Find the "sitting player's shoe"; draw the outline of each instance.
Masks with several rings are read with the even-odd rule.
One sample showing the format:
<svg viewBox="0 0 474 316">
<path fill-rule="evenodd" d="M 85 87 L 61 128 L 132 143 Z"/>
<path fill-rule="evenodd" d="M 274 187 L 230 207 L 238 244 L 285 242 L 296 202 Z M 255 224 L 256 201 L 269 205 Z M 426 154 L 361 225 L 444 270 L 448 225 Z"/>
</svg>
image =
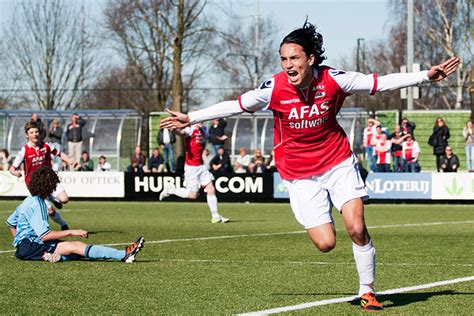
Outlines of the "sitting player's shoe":
<svg viewBox="0 0 474 316">
<path fill-rule="evenodd" d="M 145 240 L 143 236 L 141 236 L 137 239 L 138 240 L 126 248 L 126 254 L 122 260 L 123 262 L 128 263 L 133 263 L 135 260 L 135 258 L 139 251 L 140 251 L 144 244 Z"/>
<path fill-rule="evenodd" d="M 58 210 L 63 208 L 63 204 L 56 199 L 51 196 L 50 198 L 49 196 L 49 199 L 56 209 L 58 209 Z"/>
<path fill-rule="evenodd" d="M 61 259 L 61 255 L 56 253 L 51 253 L 45 252 L 42 257 L 42 260 L 54 263 L 59 262 Z"/>
<path fill-rule="evenodd" d="M 220 216 L 217 218 L 212 218 L 211 221 L 212 224 L 222 223 L 226 223 L 230 221 L 230 219 L 229 218 L 225 218 L 225 217 Z"/>
<path fill-rule="evenodd" d="M 169 185 L 165 185 L 162 191 L 159 196 L 159 201 L 161 201 L 170 195 L 170 192 L 169 194 L 171 187 Z"/>
<path fill-rule="evenodd" d="M 62 231 L 69 230 L 69 226 L 66 224 L 65 224 L 61 226 L 61 229 Z"/>
<path fill-rule="evenodd" d="M 369 292 L 362 295 L 360 299 L 361 305 L 365 312 L 375 312 L 383 310 L 383 306 L 378 302 L 373 292 Z"/>
</svg>

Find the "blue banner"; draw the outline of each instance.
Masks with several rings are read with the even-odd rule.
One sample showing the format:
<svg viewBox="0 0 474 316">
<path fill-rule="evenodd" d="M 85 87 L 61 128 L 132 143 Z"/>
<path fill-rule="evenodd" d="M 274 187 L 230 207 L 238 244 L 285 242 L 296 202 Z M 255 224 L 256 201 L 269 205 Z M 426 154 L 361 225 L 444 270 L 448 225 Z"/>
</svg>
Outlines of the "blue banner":
<svg viewBox="0 0 474 316">
<path fill-rule="evenodd" d="M 366 184 L 367 190 L 371 199 L 432 199 L 432 173 L 370 173 L 366 180 Z"/>
<path fill-rule="evenodd" d="M 289 199 L 289 195 L 288 190 L 286 186 L 283 182 L 278 172 L 274 172 L 273 175 L 273 197 L 277 199 Z"/>
</svg>

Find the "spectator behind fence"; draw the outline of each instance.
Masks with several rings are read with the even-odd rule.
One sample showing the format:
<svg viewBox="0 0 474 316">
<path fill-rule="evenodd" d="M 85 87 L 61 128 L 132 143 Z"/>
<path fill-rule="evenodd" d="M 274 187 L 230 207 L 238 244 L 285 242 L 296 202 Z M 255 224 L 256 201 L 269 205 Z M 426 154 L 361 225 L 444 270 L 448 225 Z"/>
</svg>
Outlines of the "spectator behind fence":
<svg viewBox="0 0 474 316">
<path fill-rule="evenodd" d="M 225 128 L 227 124 L 227 123 L 224 119 L 220 118 L 221 119 L 214 119 L 212 125 L 209 130 L 209 140 L 212 146 L 215 155 L 216 155 L 219 147 L 224 147 L 224 144 L 228 137 L 225 133 Z"/>
<path fill-rule="evenodd" d="M 160 153 L 159 148 L 154 148 L 151 156 L 149 159 L 148 168 L 150 172 L 163 172 L 164 168 L 164 161 L 163 157 Z"/>
<path fill-rule="evenodd" d="M 236 163 L 238 163 L 245 169 L 247 169 L 251 161 L 251 156 L 247 154 L 246 149 L 243 147 L 242 146 L 239 150 L 239 155 L 236 160 Z M 235 170 L 235 165 L 234 168 Z"/>
<path fill-rule="evenodd" d="M 140 146 L 136 146 L 134 150 L 134 153 L 132 154 L 130 159 L 131 165 L 128 166 L 127 170 L 128 172 L 139 173 L 139 174 L 143 173 L 143 167 L 146 166 L 146 158 L 143 154 Z"/>
<path fill-rule="evenodd" d="M 62 145 L 62 137 L 63 131 L 59 123 L 59 119 L 53 119 L 53 120 L 49 129 L 48 130 L 47 140 L 56 148 L 61 151 L 63 150 Z M 55 156 L 53 158 L 53 170 L 57 171 L 60 169 L 62 160 L 59 157 Z"/>
<path fill-rule="evenodd" d="M 375 147 L 375 151 L 377 152 L 377 172 L 390 172 L 391 156 L 391 145 L 392 145 L 391 141 L 387 140 L 387 135 L 384 133 L 382 133 L 380 138 Z"/>
<path fill-rule="evenodd" d="M 174 153 L 174 143 L 176 142 L 176 138 L 175 134 L 168 129 L 161 128 L 158 132 L 157 137 L 157 143 L 161 148 L 163 152 L 164 164 L 165 170 L 168 172 L 176 172 L 176 165 Z"/>
<path fill-rule="evenodd" d="M 467 121 L 466 125 L 463 130 L 464 141 L 465 145 L 466 161 L 466 169 L 470 172 L 474 172 L 474 131 L 473 124 L 471 120 L 470 120 L 468 121 Z"/>
<path fill-rule="evenodd" d="M 1 150 L 0 151 L 0 171 L 8 171 L 13 162 L 13 157 L 10 157 L 9 153 L 7 149 L 3 149 Z"/>
<path fill-rule="evenodd" d="M 401 125 L 396 125 L 394 131 L 390 136 L 390 140 L 392 143 L 391 150 L 393 158 L 393 172 L 402 172 L 403 170 L 402 146 L 402 143 L 405 141 L 407 133 L 406 135 L 401 129 Z"/>
<path fill-rule="evenodd" d="M 210 169 L 210 163 L 213 157 L 213 156 L 208 149 L 205 148 L 202 155 L 203 163 L 207 168 L 209 171 Z"/>
<path fill-rule="evenodd" d="M 255 149 L 254 153 L 251 159 L 251 161 L 247 168 L 249 173 L 256 173 L 258 169 L 264 165 L 264 157 L 262 154 L 261 149 L 257 148 L 258 149 Z M 257 162 L 259 168 L 256 168 L 257 166 Z"/>
<path fill-rule="evenodd" d="M 68 144 L 68 155 L 76 161 L 80 160 L 82 154 L 83 136 L 83 128 L 87 122 L 83 119 L 76 113 L 73 113 L 70 118 L 70 122 L 67 125 L 67 129 L 66 133 Z"/>
<path fill-rule="evenodd" d="M 369 167 L 372 172 L 376 172 L 376 158 L 374 154 L 374 146 L 372 142 L 372 138 L 375 136 L 376 132 L 376 126 L 380 125 L 380 122 L 377 120 L 372 118 L 368 118 L 367 121 L 367 125 L 363 132 L 363 145 L 365 149 L 366 159 L 367 159 L 369 163 Z"/>
<path fill-rule="evenodd" d="M 223 147 L 219 147 L 217 151 L 217 153 L 212 159 L 210 163 L 211 168 L 211 172 L 212 172 L 214 176 L 226 175 L 232 173 L 232 168 L 229 155 L 224 149 Z"/>
<path fill-rule="evenodd" d="M 236 174 L 240 174 L 247 173 L 246 167 L 245 169 L 244 167 L 240 162 L 236 161 L 233 167 L 233 169 Z"/>
<path fill-rule="evenodd" d="M 433 128 L 433 132 L 429 138 L 428 144 L 433 147 L 433 154 L 436 158 L 436 163 L 437 171 L 440 172 L 440 163 L 441 157 L 445 154 L 445 150 L 448 145 L 448 139 L 450 138 L 450 134 L 449 129 L 442 118 L 438 117 L 435 122 L 435 124 Z"/>
<path fill-rule="evenodd" d="M 80 165 L 78 169 L 78 171 L 94 171 L 94 165 L 93 160 L 91 160 L 88 152 L 87 151 L 83 151 L 81 157 L 79 161 Z"/>
<path fill-rule="evenodd" d="M 440 160 L 440 164 L 439 168 L 444 172 L 457 172 L 458 169 L 460 165 L 458 157 L 453 152 L 452 148 L 448 145 L 445 150 L 445 155 L 442 156 Z"/>
<path fill-rule="evenodd" d="M 268 172 L 274 172 L 278 171 L 276 169 L 274 157 L 274 150 L 272 150 L 268 158 L 265 163 L 267 173 Z"/>
<path fill-rule="evenodd" d="M 99 158 L 99 162 L 97 166 L 95 171 L 100 172 L 107 172 L 111 170 L 111 165 L 108 161 L 107 163 L 107 158 L 103 155 L 102 154 Z"/>
<path fill-rule="evenodd" d="M 405 134 L 411 134 L 413 138 L 415 138 L 414 133 L 414 129 L 416 128 L 416 124 L 414 122 L 410 121 L 406 118 L 403 118 L 402 120 L 401 127 L 401 131 Z"/>
<path fill-rule="evenodd" d="M 419 172 L 420 166 L 419 168 L 418 158 L 421 151 L 418 142 L 414 140 L 411 134 L 407 134 L 405 141 L 402 145 L 402 155 L 404 166 L 404 172 Z"/>
<path fill-rule="evenodd" d="M 37 113 L 33 113 L 31 117 L 31 122 L 35 122 L 38 127 L 39 136 L 39 140 L 42 141 L 44 141 L 46 137 L 46 130 L 44 122 L 39 117 Z"/>
</svg>

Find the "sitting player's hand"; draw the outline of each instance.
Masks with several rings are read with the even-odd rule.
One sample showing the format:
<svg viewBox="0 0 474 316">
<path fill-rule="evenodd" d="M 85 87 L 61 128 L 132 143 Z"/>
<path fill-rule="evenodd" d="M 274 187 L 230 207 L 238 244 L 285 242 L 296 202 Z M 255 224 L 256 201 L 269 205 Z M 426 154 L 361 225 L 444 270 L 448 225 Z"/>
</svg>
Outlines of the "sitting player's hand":
<svg viewBox="0 0 474 316">
<path fill-rule="evenodd" d="M 72 235 L 72 236 L 76 236 L 84 238 L 88 238 L 88 232 L 84 230 L 73 230 L 71 231 Z"/>
</svg>

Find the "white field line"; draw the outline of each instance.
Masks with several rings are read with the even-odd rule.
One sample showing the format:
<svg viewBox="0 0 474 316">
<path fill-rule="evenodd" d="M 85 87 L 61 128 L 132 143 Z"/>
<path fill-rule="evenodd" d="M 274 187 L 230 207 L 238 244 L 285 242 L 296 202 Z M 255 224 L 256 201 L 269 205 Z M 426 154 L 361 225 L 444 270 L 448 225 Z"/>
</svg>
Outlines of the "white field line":
<svg viewBox="0 0 474 316">
<path fill-rule="evenodd" d="M 255 261 L 251 261 L 252 264 L 276 264 L 283 265 L 281 264 L 292 265 L 348 265 L 353 266 L 354 262 L 351 261 L 347 262 L 333 262 L 311 261 L 261 261 L 257 260 Z M 160 261 L 192 263 L 207 263 L 230 264 L 234 264 L 249 263 L 249 261 L 230 260 L 212 259 L 168 259 L 160 259 Z M 473 267 L 474 264 L 467 264 L 463 263 L 455 264 L 427 263 L 383 263 L 377 262 L 377 266 L 415 266 L 413 267 L 422 266 L 449 267 Z"/>
<path fill-rule="evenodd" d="M 276 308 L 258 311 L 239 314 L 237 315 L 244 316 L 269 315 L 273 314 L 286 312 L 305 309 L 320 306 L 352 301 L 359 298 L 356 296 L 347 296 L 349 297 L 344 297 L 311 302 L 295 305 Z M 474 275 L 466 277 L 431 283 L 418 285 L 409 287 L 391 289 L 376 293 L 378 296 L 382 295 L 386 295 L 395 294 L 419 290 L 464 282 L 474 281 Z"/>
<path fill-rule="evenodd" d="M 262 237 L 271 236 L 286 235 L 307 233 L 303 230 L 301 231 L 284 232 L 264 233 L 251 234 L 229 235 L 218 236 L 202 237 L 198 237 L 175 239 L 171 239 L 150 241 L 146 241 L 146 245 L 153 244 L 157 244 L 177 242 L 200 241 L 212 240 L 227 239 L 241 238 L 250 237 Z M 459 222 L 440 222 L 424 223 L 402 224 L 389 225 L 375 226 L 368 226 L 368 229 L 393 228 L 410 227 L 426 226 L 441 225 L 469 224 L 474 223 L 474 221 L 461 221 Z M 106 246 L 120 246 L 129 245 L 130 241 L 125 243 L 119 243 L 103 244 Z M 0 250 L 0 254 L 5 253 L 10 253 L 15 251 L 13 250 Z"/>
</svg>

